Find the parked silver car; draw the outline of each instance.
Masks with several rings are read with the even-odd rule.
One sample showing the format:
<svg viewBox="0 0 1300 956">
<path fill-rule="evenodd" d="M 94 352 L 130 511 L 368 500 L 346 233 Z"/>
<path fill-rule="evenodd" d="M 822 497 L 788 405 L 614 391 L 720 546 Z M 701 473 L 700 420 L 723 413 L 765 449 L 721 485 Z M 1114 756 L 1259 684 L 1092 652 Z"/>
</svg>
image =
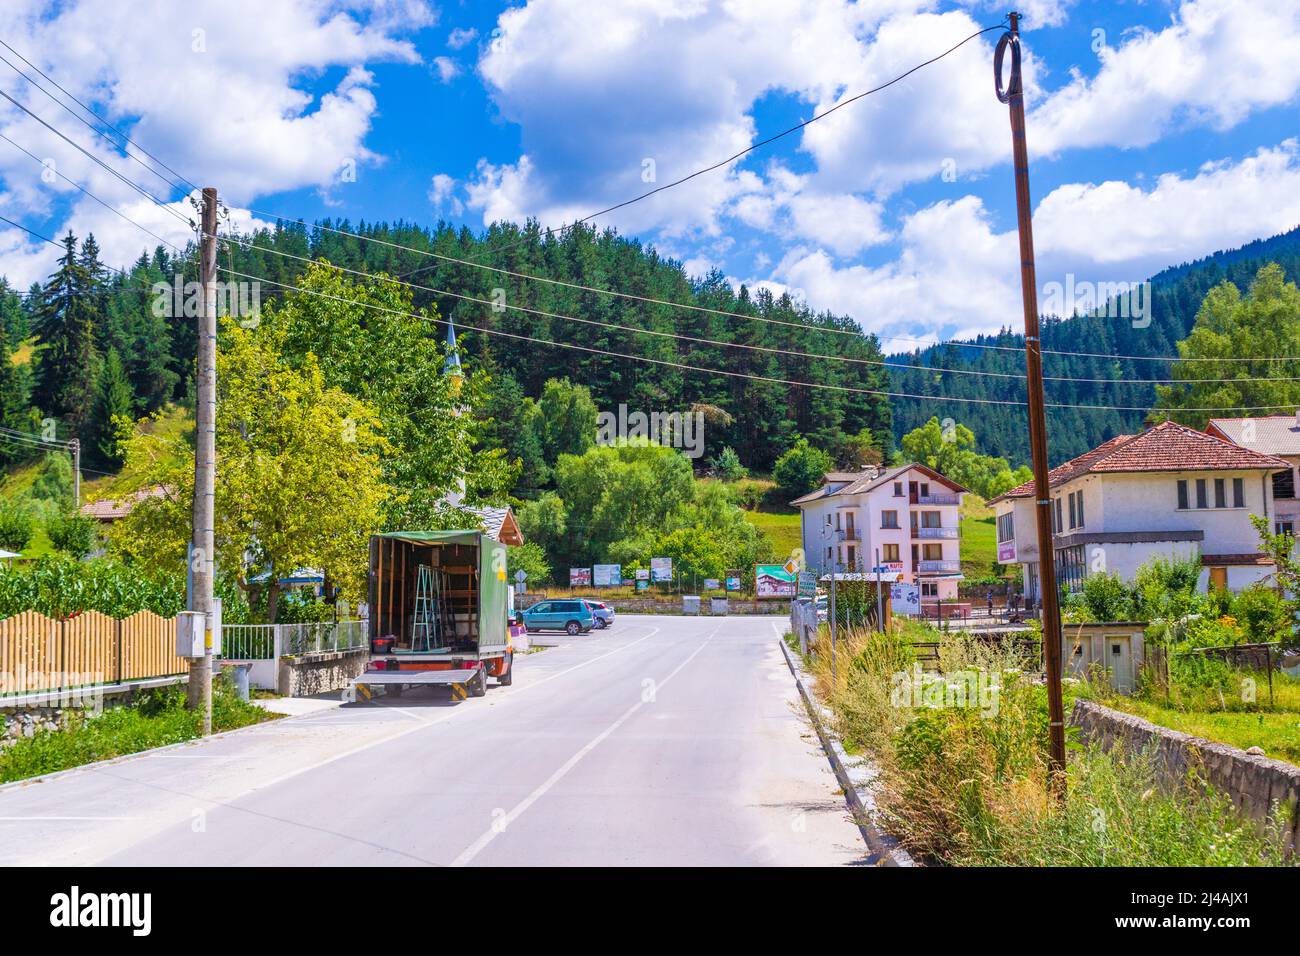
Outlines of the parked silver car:
<svg viewBox="0 0 1300 956">
<path fill-rule="evenodd" d="M 602 629 L 610 627 L 615 621 L 615 609 L 608 603 L 591 600 L 583 600 L 591 611 L 595 620 L 594 629 Z"/>
</svg>

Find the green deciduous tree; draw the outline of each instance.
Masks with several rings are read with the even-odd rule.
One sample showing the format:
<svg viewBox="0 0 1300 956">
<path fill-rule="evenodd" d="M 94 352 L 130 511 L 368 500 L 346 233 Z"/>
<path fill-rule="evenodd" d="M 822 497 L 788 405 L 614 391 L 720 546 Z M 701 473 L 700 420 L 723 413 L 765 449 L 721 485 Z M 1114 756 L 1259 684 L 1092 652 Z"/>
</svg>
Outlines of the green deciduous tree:
<svg viewBox="0 0 1300 956">
<path fill-rule="evenodd" d="M 1174 364 L 1169 375 L 1181 383 L 1157 387 L 1157 400 L 1151 416 L 1170 419 L 1201 429 L 1210 417 L 1231 417 L 1234 409 L 1265 407 L 1288 414 L 1300 405 L 1300 382 L 1286 380 L 1294 377 L 1293 363 L 1286 362 L 1286 357 L 1300 355 L 1300 291 L 1294 282 L 1287 282 L 1281 266 L 1271 263 L 1260 269 L 1245 296 L 1232 282 L 1222 282 L 1205 296 L 1189 336 L 1177 344 L 1182 359 L 1198 359 Z M 1218 412 L 1190 411 L 1196 408 L 1223 408 Z M 1257 361 L 1240 361 L 1245 357 L 1258 357 Z"/>
</svg>

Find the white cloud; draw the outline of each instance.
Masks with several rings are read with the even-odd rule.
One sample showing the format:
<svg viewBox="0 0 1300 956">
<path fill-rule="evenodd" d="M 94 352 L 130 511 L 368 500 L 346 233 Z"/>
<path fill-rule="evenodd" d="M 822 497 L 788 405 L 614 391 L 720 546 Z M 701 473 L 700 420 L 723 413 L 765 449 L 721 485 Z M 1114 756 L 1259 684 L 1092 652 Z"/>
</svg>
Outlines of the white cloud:
<svg viewBox="0 0 1300 956">
<path fill-rule="evenodd" d="M 444 56 L 439 56 L 433 59 L 433 65 L 438 75 L 440 82 L 444 83 L 448 83 L 462 72 L 460 65 L 450 57 Z"/>
<path fill-rule="evenodd" d="M 262 0 L 202 0 L 183 5 L 154 0 L 115 5 L 82 1 L 63 4 L 30 2 L 10 14 L 7 41 L 79 98 L 94 104 L 116 125 L 195 183 L 217 183 L 230 206 L 247 203 L 259 195 L 310 186 L 326 192 L 340 182 L 340 173 L 383 161 L 364 145 L 377 107 L 373 78 L 366 65 L 378 61 L 419 62 L 414 45 L 394 33 L 435 23 L 435 14 L 424 0 L 295 0 L 268 4 Z M 120 223 L 122 252 L 130 258 L 157 241 L 140 233 L 128 240 L 130 227 L 62 182 L 42 182 L 39 167 L 7 144 L 0 143 L 0 202 L 12 217 L 62 215 L 72 198 L 70 218 L 57 230 L 95 231 L 108 258 L 117 253 Z M 54 158 L 60 171 L 114 205 L 144 217 L 148 201 L 8 104 L 0 112 L 0 130 L 39 156 Z M 139 165 L 119 155 L 39 93 L 13 78 L 5 87 L 123 176 L 162 197 L 168 187 Z M 341 69 L 341 78 L 321 90 L 315 89 L 325 71 Z"/>
<path fill-rule="evenodd" d="M 1064 282 L 1068 273 L 1083 281 L 1140 282 L 1169 264 L 1185 261 L 1295 227 L 1300 221 L 1300 143 L 1290 140 L 1236 162 L 1209 163 L 1192 176 L 1164 175 L 1146 190 L 1119 181 L 1063 185 L 1047 195 L 1034 212 L 1038 282 Z M 814 307 L 854 315 L 866 329 L 887 335 L 952 337 L 1018 325 L 1020 312 L 1019 261 L 1015 230 L 996 231 L 980 199 L 970 196 L 925 207 L 903 221 L 898 258 L 881 266 L 837 266 L 823 250 L 804 247 L 791 250 L 772 272 L 780 285 L 801 290 Z M 902 340 L 886 344 L 899 351 L 911 346 Z"/>
<path fill-rule="evenodd" d="M 475 40 L 478 35 L 478 31 L 473 28 L 457 28 L 452 30 L 447 39 L 447 46 L 454 50 L 460 50 Z"/>
<path fill-rule="evenodd" d="M 439 173 L 433 176 L 427 198 L 438 212 L 446 211 L 455 216 L 461 216 L 464 208 L 463 203 L 455 194 L 457 182 L 454 178 L 448 175 Z"/>
<path fill-rule="evenodd" d="M 1293 2 L 1254 4 L 1247 9 L 1233 0 L 1190 0 L 1180 5 L 1169 26 L 1159 31 L 1135 30 L 1118 44 L 1100 50 L 1101 65 L 1095 77 L 1076 76 L 1069 84 L 1050 95 L 1032 115 L 1031 148 L 1050 153 L 1064 149 L 1093 146 L 1141 147 L 1154 142 L 1172 128 L 1208 126 L 1220 130 L 1233 127 L 1254 111 L 1293 102 L 1300 91 L 1300 5 Z"/>
</svg>

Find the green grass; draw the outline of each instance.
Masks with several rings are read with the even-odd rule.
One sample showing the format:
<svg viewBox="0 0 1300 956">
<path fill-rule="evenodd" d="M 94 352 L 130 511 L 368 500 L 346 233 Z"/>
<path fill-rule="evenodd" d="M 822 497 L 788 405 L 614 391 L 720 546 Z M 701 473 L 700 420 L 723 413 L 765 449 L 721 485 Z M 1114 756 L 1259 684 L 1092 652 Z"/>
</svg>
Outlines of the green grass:
<svg viewBox="0 0 1300 956">
<path fill-rule="evenodd" d="M 100 715 L 77 720 L 66 729 L 40 732 L 30 738 L 23 738 L 0 752 L 0 782 L 10 782 L 197 738 L 201 730 L 201 714 L 185 710 L 185 690 L 180 684 L 145 692 L 138 704 L 108 709 Z M 216 733 L 276 718 L 275 714 L 253 704 L 239 700 L 225 681 L 214 683 L 213 729 Z"/>
<path fill-rule="evenodd" d="M 1300 765 L 1300 680 L 1276 672 L 1273 677 L 1273 705 L 1269 704 L 1267 676 L 1253 673 L 1256 701 L 1252 703 L 1242 702 L 1239 693 L 1221 692 L 1211 687 L 1186 688 L 1175 686 L 1167 701 L 1160 689 L 1152 688 L 1132 697 L 1110 696 L 1104 701 L 1107 705 L 1139 716 L 1161 726 L 1243 749 L 1258 746 L 1270 757 Z"/>
<path fill-rule="evenodd" d="M 770 510 L 745 511 L 745 518 L 757 528 L 767 534 L 772 543 L 776 556 L 781 559 L 788 557 L 795 549 L 802 546 L 801 533 L 800 513 L 775 513 Z"/>
</svg>

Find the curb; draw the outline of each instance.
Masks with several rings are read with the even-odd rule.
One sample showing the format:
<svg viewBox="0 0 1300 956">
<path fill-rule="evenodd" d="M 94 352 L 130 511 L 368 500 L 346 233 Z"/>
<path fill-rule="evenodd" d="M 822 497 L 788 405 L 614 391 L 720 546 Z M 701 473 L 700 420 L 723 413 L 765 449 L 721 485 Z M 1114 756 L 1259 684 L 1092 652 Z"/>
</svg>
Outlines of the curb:
<svg viewBox="0 0 1300 956">
<path fill-rule="evenodd" d="M 220 739 L 269 725 L 318 715 L 320 710 L 296 715 L 281 715 L 241 727 L 188 740 L 125 754 L 18 780 L 0 784 L 0 796 L 10 790 L 45 782 L 76 773 L 114 765 L 141 757 L 184 747 L 194 746 L 207 741 Z"/>
<path fill-rule="evenodd" d="M 877 771 L 868 765 L 848 766 L 850 758 L 828 726 L 829 713 L 812 695 L 804 681 L 805 671 L 802 663 L 793 657 L 783 638 L 778 637 L 777 642 L 781 649 L 829 763 L 843 791 L 845 799 L 864 842 L 871 854 L 869 861 L 872 865 L 890 867 L 913 867 L 917 865 L 908 852 L 893 838 L 881 832 L 869 823 L 870 809 L 874 809 L 874 798 L 870 787 Z"/>
</svg>

